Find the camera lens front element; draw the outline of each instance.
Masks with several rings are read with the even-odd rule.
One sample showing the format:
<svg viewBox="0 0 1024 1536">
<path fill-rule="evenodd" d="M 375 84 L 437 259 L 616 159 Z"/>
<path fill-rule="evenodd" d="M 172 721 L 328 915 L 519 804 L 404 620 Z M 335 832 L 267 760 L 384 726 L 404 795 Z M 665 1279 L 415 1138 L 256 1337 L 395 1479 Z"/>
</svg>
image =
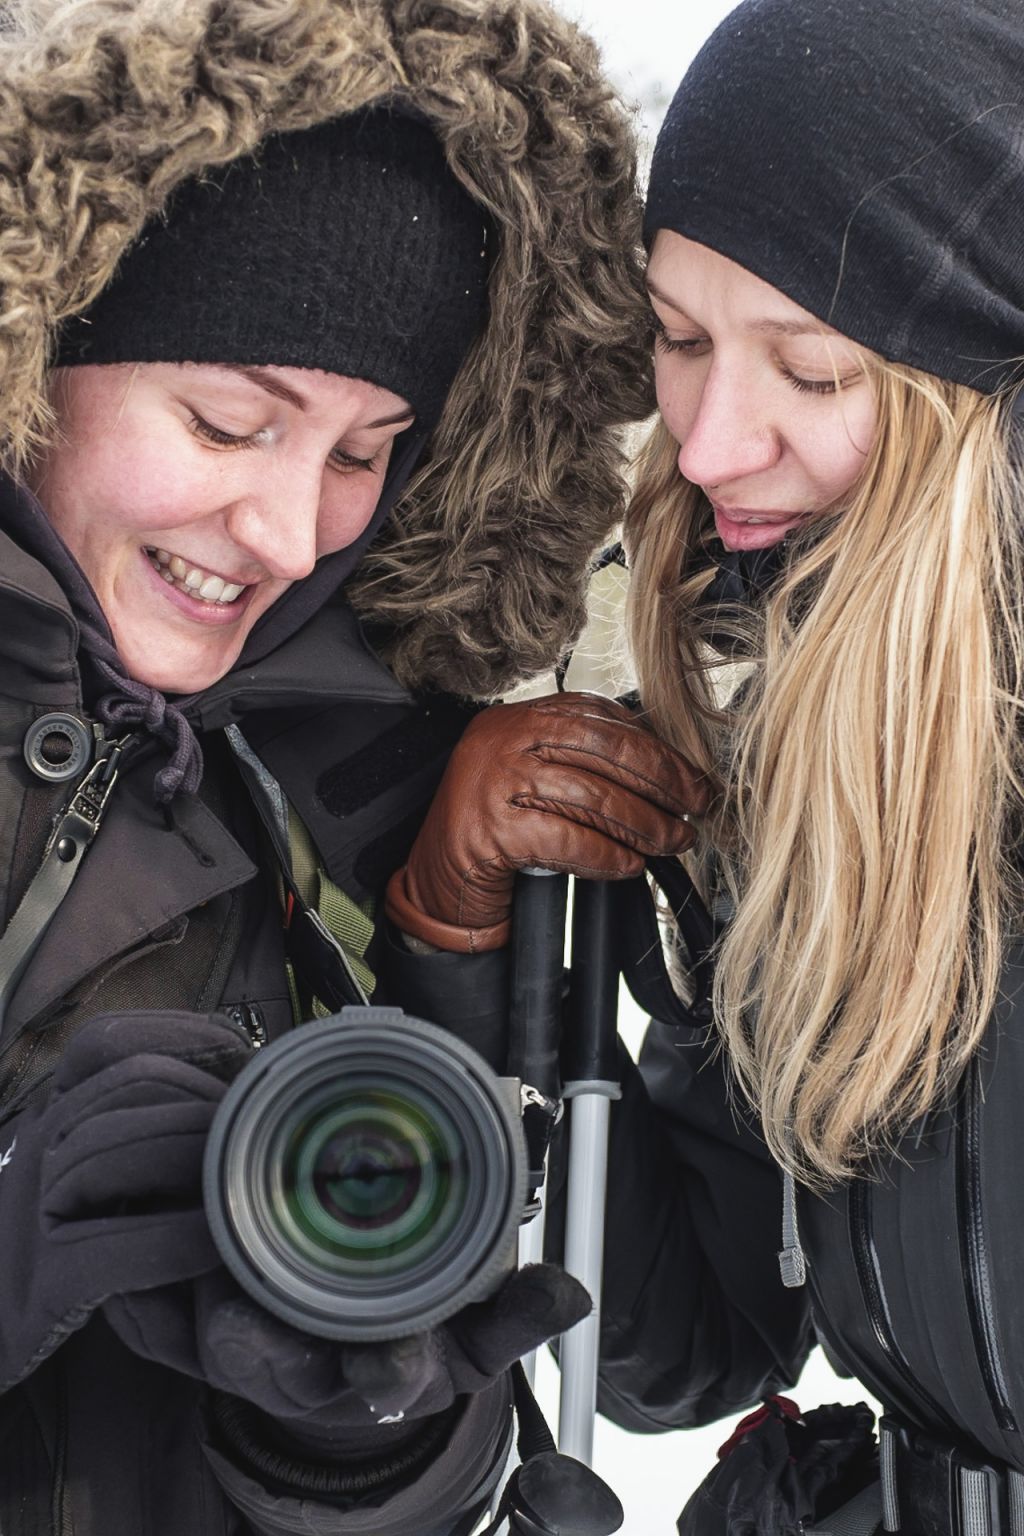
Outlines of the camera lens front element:
<svg viewBox="0 0 1024 1536">
<path fill-rule="evenodd" d="M 465 1141 L 445 1109 L 408 1085 L 400 1093 L 385 1080 L 351 1074 L 343 1085 L 331 1085 L 320 1106 L 309 1111 L 300 1109 L 292 1124 L 282 1125 L 280 1158 L 282 1207 L 278 1219 L 298 1248 L 335 1275 L 399 1274 L 442 1246 L 465 1207 L 469 1178 Z"/>
</svg>

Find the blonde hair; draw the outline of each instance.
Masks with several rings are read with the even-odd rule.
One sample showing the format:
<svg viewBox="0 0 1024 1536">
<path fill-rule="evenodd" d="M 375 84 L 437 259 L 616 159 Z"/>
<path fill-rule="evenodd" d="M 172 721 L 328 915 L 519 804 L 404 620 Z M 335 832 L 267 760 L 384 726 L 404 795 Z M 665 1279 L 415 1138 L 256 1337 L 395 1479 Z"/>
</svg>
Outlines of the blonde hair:
<svg viewBox="0 0 1024 1536">
<path fill-rule="evenodd" d="M 1018 884 L 1010 864 L 1021 794 L 1019 734 L 1024 633 L 1019 517 L 1021 476 L 1007 451 L 999 401 L 911 369 L 877 362 L 870 371 L 880 419 L 876 440 L 848 504 L 796 546 L 755 630 L 749 620 L 742 648 L 752 662 L 732 707 L 716 702 L 716 666 L 699 600 L 710 579 L 702 553 L 709 516 L 702 495 L 678 476 L 675 446 L 660 423 L 648 444 L 626 530 L 633 561 L 629 629 L 643 698 L 654 728 L 709 771 L 721 792 L 707 841 L 738 906 L 717 958 L 716 1015 L 738 1082 L 759 1112 L 773 1155 L 796 1175 L 819 1186 L 843 1177 L 951 1091 L 982 1035 L 997 998 L 1003 941 L 1019 910 Z"/>
</svg>

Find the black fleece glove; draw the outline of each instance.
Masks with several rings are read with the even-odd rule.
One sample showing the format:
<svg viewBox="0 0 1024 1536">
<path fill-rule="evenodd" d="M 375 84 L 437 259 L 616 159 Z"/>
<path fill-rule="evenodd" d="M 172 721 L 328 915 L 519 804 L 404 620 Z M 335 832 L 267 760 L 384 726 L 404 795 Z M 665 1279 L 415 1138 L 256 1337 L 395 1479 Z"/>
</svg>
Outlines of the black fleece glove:
<svg viewBox="0 0 1024 1536">
<path fill-rule="evenodd" d="M 479 1392 L 504 1373 L 513 1362 L 582 1319 L 592 1308 L 585 1288 L 555 1265 L 532 1265 L 512 1275 L 488 1300 L 468 1306 L 442 1326 L 404 1339 L 372 1344 L 349 1344 L 312 1337 L 276 1319 L 244 1295 L 224 1271 L 189 1284 L 113 1299 L 103 1308 L 109 1322 L 132 1351 L 190 1375 L 251 1404 L 297 1433 L 317 1438 L 345 1428 L 360 1429 L 433 1416 L 451 1405 L 456 1396 Z"/>
<path fill-rule="evenodd" d="M 189 1279 L 214 1269 L 218 1262 L 202 1205 L 202 1157 L 208 1129 L 227 1084 L 251 1054 L 243 1036 L 226 1019 L 185 1013 L 142 1012 L 93 1018 L 72 1039 L 53 1077 L 48 1094 L 5 1123 L 0 1140 L 0 1393 L 24 1377 L 109 1296 Z"/>
</svg>

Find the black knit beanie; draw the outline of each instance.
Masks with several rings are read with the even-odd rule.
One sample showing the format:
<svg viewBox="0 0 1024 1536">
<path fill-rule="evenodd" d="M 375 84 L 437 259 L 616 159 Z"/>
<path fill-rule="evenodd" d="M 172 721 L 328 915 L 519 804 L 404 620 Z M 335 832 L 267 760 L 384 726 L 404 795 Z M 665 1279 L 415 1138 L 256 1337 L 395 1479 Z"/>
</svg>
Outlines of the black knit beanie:
<svg viewBox="0 0 1024 1536">
<path fill-rule="evenodd" d="M 1021 0 L 746 0 L 716 30 L 683 80 L 668 113 L 655 149 L 645 223 L 648 244 L 660 228 L 676 231 L 735 260 L 842 333 L 887 358 L 991 394 L 1024 376 L 1024 7 Z"/>
<path fill-rule="evenodd" d="M 180 187 L 162 218 L 152 222 L 125 256 L 113 280 L 85 315 L 66 324 L 60 340 L 57 365 L 153 361 L 295 366 L 366 379 L 395 392 L 414 407 L 420 429 L 436 422 L 456 372 L 486 318 L 490 244 L 485 216 L 451 174 L 436 136 L 421 122 L 396 110 L 378 107 L 264 141 L 257 154 Z"/>
</svg>

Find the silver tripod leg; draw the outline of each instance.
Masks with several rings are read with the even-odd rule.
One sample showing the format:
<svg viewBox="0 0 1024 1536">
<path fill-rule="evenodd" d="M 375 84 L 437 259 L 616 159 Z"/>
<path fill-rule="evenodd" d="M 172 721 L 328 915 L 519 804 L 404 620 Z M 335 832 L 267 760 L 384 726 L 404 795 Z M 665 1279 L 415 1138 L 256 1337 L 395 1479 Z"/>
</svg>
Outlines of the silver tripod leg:
<svg viewBox="0 0 1024 1536">
<path fill-rule="evenodd" d="M 593 1311 L 562 1338 L 560 1360 L 562 1376 L 558 1441 L 560 1450 L 586 1464 L 592 1465 L 597 1386 L 610 1101 L 621 1096 L 618 1083 L 596 1081 L 566 1084 L 564 1098 L 573 1098 L 569 1156 L 565 1268 L 585 1286 L 594 1301 Z"/>
</svg>

